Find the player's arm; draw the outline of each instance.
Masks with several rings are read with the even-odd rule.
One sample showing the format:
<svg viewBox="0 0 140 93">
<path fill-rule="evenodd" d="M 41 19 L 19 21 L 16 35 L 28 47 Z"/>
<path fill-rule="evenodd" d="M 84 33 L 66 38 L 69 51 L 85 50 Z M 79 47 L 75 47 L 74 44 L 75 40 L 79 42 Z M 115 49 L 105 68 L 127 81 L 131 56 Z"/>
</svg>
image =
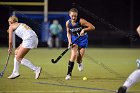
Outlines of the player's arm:
<svg viewBox="0 0 140 93">
<path fill-rule="evenodd" d="M 67 20 L 66 24 L 67 36 L 69 45 L 69 47 L 72 42 L 71 41 L 71 35 L 70 30 L 68 25 L 68 21 Z"/>
<path fill-rule="evenodd" d="M 81 18 L 80 21 L 81 25 L 87 27 L 83 29 L 82 30 L 80 34 L 81 35 L 85 33 L 87 31 L 91 31 L 95 30 L 95 26 L 94 26 L 89 22 L 84 19 Z"/>
<path fill-rule="evenodd" d="M 137 28 L 137 31 L 140 37 L 140 24 Z"/>
<path fill-rule="evenodd" d="M 9 36 L 9 47 L 8 52 L 11 53 L 12 52 L 13 44 L 12 40 L 13 38 L 13 33 L 14 29 L 11 25 L 8 30 Z"/>
</svg>

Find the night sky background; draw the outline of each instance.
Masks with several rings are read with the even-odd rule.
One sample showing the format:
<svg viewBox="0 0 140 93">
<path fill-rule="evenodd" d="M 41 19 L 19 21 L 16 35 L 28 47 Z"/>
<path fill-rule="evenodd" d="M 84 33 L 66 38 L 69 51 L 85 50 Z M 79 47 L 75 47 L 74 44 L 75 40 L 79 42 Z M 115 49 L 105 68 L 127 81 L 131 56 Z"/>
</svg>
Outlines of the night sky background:
<svg viewBox="0 0 140 93">
<path fill-rule="evenodd" d="M 78 8 L 79 12 L 79 16 L 85 19 L 95 25 L 96 29 L 94 32 L 89 32 L 89 45 L 90 45 L 94 47 L 140 47 L 140 38 L 137 33 L 136 30 L 136 29 L 140 23 L 140 0 L 48 0 L 48 11 L 51 12 L 68 12 L 70 8 L 74 7 Z M 8 28 L 8 24 L 7 19 L 9 18 L 9 14 L 14 10 L 19 11 L 43 11 L 44 9 L 44 7 L 38 6 L 12 6 L 0 5 L 0 11 L 1 9 L 0 16 L 0 46 L 7 46 L 7 35 L 6 31 Z M 1 0 L 0 2 L 13 2 L 17 1 L 20 2 L 24 2 L 26 1 L 24 0 Z M 33 2 L 31 1 L 38 2 L 43 2 L 43 0 L 27 0 L 26 2 Z"/>
</svg>

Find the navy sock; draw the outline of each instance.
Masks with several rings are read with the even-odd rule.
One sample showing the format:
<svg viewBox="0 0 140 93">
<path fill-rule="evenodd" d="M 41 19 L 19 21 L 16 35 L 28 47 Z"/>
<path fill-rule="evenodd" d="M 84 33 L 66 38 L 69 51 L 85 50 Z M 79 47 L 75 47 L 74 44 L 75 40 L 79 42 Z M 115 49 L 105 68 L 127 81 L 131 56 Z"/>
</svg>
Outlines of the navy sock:
<svg viewBox="0 0 140 93">
<path fill-rule="evenodd" d="M 74 65 L 74 62 L 69 61 L 68 66 L 68 70 L 67 75 L 70 75 L 71 76 Z"/>
</svg>

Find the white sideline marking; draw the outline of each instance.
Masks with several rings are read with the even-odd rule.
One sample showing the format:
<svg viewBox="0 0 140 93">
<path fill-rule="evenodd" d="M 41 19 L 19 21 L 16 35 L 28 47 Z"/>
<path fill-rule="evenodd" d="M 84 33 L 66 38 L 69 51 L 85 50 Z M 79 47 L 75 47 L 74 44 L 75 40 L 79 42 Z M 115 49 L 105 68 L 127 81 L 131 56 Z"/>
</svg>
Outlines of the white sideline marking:
<svg viewBox="0 0 140 93">
<path fill-rule="evenodd" d="M 74 93 L 72 92 L 77 93 L 90 92 L 94 93 L 93 92 L 93 90 L 89 91 L 83 91 L 85 90 L 79 91 L 60 91 L 54 90 L 56 91 L 0 91 L 0 93 Z M 101 91 L 95 90 L 96 92 L 100 92 Z"/>
<path fill-rule="evenodd" d="M 89 91 L 83 91 L 85 90 L 79 91 L 60 91 L 54 90 L 56 91 L 0 91 L 0 93 L 37 93 L 35 92 L 40 93 L 74 93 L 72 92 L 77 93 L 90 92 L 92 92 L 93 93 L 93 90 Z M 140 90 L 131 90 L 133 91 L 128 91 L 128 93 L 131 92 L 129 93 L 133 92 L 131 93 L 140 92 Z M 99 92 L 101 91 L 95 90 L 94 91 Z"/>
</svg>

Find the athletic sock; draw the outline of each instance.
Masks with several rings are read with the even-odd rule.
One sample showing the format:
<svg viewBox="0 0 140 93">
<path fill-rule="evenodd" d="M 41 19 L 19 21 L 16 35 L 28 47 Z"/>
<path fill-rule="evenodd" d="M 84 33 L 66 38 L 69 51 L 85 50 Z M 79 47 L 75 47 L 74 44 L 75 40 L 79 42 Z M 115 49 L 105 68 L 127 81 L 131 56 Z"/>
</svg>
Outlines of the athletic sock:
<svg viewBox="0 0 140 93">
<path fill-rule="evenodd" d="M 70 75 L 71 76 L 74 65 L 74 62 L 69 61 L 68 66 L 68 70 L 67 75 Z"/>
<path fill-rule="evenodd" d="M 134 84 L 140 80 L 140 69 L 135 70 L 131 75 L 130 73 L 130 75 L 126 81 L 125 82 L 123 86 L 127 87 L 128 88 L 129 88 Z"/>
<path fill-rule="evenodd" d="M 19 74 L 19 65 L 21 63 L 16 60 L 16 57 L 14 57 L 14 64 L 13 73 L 15 73 Z"/>
<path fill-rule="evenodd" d="M 29 68 L 34 71 L 38 68 L 37 67 L 33 65 L 30 61 L 24 58 L 21 60 L 21 64 Z"/>
</svg>

